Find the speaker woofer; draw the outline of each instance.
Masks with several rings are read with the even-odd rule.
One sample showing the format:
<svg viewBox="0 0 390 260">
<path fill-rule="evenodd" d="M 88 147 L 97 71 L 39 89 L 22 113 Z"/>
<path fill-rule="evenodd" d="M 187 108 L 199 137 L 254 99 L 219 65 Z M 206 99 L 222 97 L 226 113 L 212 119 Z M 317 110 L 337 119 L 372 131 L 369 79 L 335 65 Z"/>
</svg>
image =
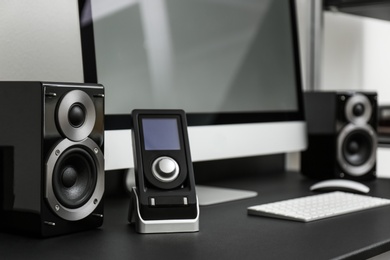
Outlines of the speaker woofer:
<svg viewBox="0 0 390 260">
<path fill-rule="evenodd" d="M 342 147 L 344 159 L 350 164 L 354 166 L 358 166 L 362 165 L 368 161 L 372 152 L 372 141 L 371 137 L 367 132 L 363 131 L 354 131 L 348 135 L 345 139 Z"/>
<path fill-rule="evenodd" d="M 359 176 L 365 174 L 372 169 L 375 164 L 376 160 L 376 156 L 377 140 L 376 135 L 374 131 L 371 126 L 367 125 L 361 126 L 357 126 L 353 124 L 350 124 L 343 128 L 338 137 L 337 158 L 340 164 L 344 171 L 350 174 L 355 176 Z"/>
<path fill-rule="evenodd" d="M 58 159 L 53 172 L 53 191 L 59 202 L 66 207 L 71 209 L 78 208 L 85 204 L 91 197 L 96 185 L 97 177 L 97 169 L 93 158 L 91 154 L 83 148 L 76 147 L 72 147 L 61 154 L 61 155 Z"/>
<path fill-rule="evenodd" d="M 46 197 L 51 208 L 56 214 L 64 219 L 72 221 L 83 219 L 94 211 L 103 196 L 104 190 L 104 160 L 102 152 L 97 144 L 88 138 L 80 142 L 74 142 L 67 139 L 62 140 L 52 151 L 47 161 L 46 182 Z"/>
</svg>

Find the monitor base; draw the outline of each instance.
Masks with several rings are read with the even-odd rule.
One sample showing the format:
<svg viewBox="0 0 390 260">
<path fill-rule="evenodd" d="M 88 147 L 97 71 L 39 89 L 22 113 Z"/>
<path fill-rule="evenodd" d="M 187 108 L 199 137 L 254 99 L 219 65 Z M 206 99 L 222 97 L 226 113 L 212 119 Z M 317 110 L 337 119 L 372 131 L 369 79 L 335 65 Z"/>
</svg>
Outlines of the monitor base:
<svg viewBox="0 0 390 260">
<path fill-rule="evenodd" d="M 199 206 L 205 206 L 217 204 L 227 202 L 244 199 L 255 197 L 257 196 L 257 192 L 251 191 L 233 189 L 216 187 L 206 186 L 200 185 L 196 185 L 196 192 L 199 199 Z"/>
</svg>

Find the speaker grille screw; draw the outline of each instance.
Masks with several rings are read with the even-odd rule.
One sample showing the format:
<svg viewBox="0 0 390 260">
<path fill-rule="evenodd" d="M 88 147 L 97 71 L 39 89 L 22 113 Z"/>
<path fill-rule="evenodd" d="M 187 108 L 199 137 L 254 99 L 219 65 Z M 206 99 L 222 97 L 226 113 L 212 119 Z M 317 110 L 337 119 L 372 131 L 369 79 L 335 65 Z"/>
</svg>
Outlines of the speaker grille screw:
<svg viewBox="0 0 390 260">
<path fill-rule="evenodd" d="M 96 153 L 97 155 L 99 151 L 98 148 L 94 148 L 95 155 Z"/>
<path fill-rule="evenodd" d="M 60 150 L 56 150 L 55 153 L 56 157 L 57 156 L 60 154 Z"/>
<path fill-rule="evenodd" d="M 55 205 L 55 210 L 58 211 L 60 210 L 60 206 L 59 205 Z"/>
</svg>

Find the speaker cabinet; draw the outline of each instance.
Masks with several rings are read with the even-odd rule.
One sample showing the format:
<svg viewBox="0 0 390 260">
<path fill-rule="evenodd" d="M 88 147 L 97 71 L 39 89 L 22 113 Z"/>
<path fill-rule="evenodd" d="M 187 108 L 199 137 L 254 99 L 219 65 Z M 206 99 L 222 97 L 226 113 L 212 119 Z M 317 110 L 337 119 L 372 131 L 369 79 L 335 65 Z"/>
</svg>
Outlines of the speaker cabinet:
<svg viewBox="0 0 390 260">
<path fill-rule="evenodd" d="M 104 90 L 102 85 L 58 83 L 23 82 L 0 82 L 0 202 L 0 230 L 22 233 L 27 233 L 44 237 L 65 234 L 98 227 L 103 224 L 104 162 L 103 152 L 104 138 Z"/>
<path fill-rule="evenodd" d="M 303 174 L 309 177 L 320 179 L 343 178 L 357 180 L 367 180 L 376 178 L 377 122 L 377 93 L 349 92 L 305 92 L 304 97 L 307 123 L 308 127 L 309 141 L 308 149 L 301 154 L 301 170 Z"/>
</svg>

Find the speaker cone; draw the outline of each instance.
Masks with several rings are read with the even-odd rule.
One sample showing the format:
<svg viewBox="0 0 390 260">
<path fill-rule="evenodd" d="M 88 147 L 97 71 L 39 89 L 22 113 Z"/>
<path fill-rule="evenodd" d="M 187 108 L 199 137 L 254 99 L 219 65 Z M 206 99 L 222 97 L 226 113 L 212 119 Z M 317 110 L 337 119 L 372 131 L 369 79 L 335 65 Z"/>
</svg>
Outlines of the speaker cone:
<svg viewBox="0 0 390 260">
<path fill-rule="evenodd" d="M 337 158 L 340 165 L 343 170 L 348 173 L 355 176 L 360 176 L 370 171 L 375 164 L 376 160 L 376 156 L 377 140 L 375 132 L 371 126 L 369 125 L 358 126 L 353 124 L 349 124 L 343 128 L 338 137 Z"/>
<path fill-rule="evenodd" d="M 372 137 L 365 131 L 360 131 L 355 131 L 349 134 L 345 139 L 343 144 L 342 151 L 345 161 L 354 166 L 358 166 L 362 165 L 367 162 L 370 157 L 373 150 Z"/>
<path fill-rule="evenodd" d="M 97 177 L 97 171 L 94 160 L 90 153 L 84 149 L 77 147 L 72 147 L 62 153 L 54 168 L 53 175 L 53 188 L 55 195 L 60 203 L 66 207 L 71 209 L 78 208 L 86 203 L 92 195 L 96 185 Z"/>
<path fill-rule="evenodd" d="M 91 139 L 88 138 L 80 142 L 75 142 L 65 139 L 58 143 L 51 152 L 46 165 L 46 197 L 51 209 L 59 216 L 66 220 L 75 221 L 85 218 L 93 212 L 103 197 L 104 189 L 104 161 L 103 154 L 98 145 Z"/>
</svg>

